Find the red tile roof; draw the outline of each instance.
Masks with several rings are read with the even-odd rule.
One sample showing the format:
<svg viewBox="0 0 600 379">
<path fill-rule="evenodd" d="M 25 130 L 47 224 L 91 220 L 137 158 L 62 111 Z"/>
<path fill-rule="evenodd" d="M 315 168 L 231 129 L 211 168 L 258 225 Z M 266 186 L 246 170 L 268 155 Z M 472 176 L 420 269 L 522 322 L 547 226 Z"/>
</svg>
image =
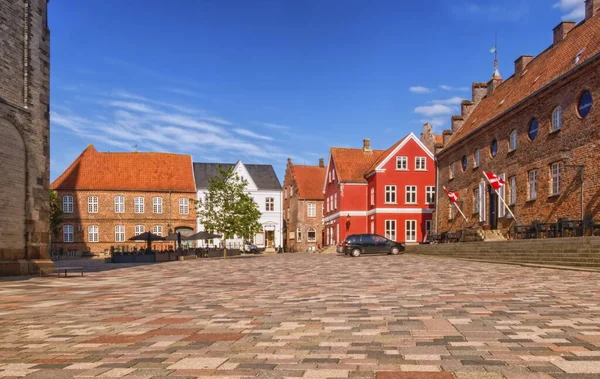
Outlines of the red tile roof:
<svg viewBox="0 0 600 379">
<path fill-rule="evenodd" d="M 367 153 L 359 148 L 335 148 L 331 148 L 331 153 L 335 166 L 337 177 L 340 182 L 346 182 L 365 183 L 367 182 L 364 176 L 373 163 L 379 159 L 384 152 L 383 150 L 373 150 L 372 153 Z"/>
<path fill-rule="evenodd" d="M 99 152 L 90 144 L 75 160 L 51 185 L 51 189 L 80 189 L 158 191 L 195 192 L 196 188 L 194 181 L 192 159 L 190 155 L 148 152 L 123 152 L 109 153 Z"/>
<path fill-rule="evenodd" d="M 540 54 L 527 65 L 523 75 L 517 77 L 513 75 L 497 87 L 491 96 L 484 97 L 462 126 L 453 136 L 445 148 L 454 144 L 462 139 L 475 130 L 487 123 L 562 75 L 584 63 L 595 56 L 600 52 L 600 15 L 596 15 L 579 24 L 569 32 L 564 40 L 550 47 Z M 575 64 L 575 58 L 579 54 L 579 62 Z"/>
<path fill-rule="evenodd" d="M 443 135 L 436 135 L 438 134 L 434 135 L 435 139 L 435 144 L 438 145 L 442 145 L 443 143 Z"/>
<path fill-rule="evenodd" d="M 393 152 L 393 150 L 397 148 L 401 143 L 407 139 L 410 135 L 407 135 L 382 153 L 371 165 L 365 173 L 366 174 L 376 169 L 377 166 L 389 155 Z"/>
<path fill-rule="evenodd" d="M 325 167 L 302 165 L 292 165 L 292 171 L 298 190 L 298 197 L 301 199 L 323 199 L 324 197 L 322 190 L 325 179 L 327 169 Z"/>
</svg>

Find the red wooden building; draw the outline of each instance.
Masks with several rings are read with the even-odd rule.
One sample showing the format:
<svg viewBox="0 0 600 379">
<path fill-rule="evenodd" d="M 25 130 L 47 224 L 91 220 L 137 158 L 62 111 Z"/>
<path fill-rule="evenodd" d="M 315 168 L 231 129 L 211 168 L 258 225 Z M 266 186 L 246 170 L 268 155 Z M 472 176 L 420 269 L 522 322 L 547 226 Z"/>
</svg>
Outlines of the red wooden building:
<svg viewBox="0 0 600 379">
<path fill-rule="evenodd" d="M 422 242 L 426 232 L 431 230 L 432 214 L 435 207 L 436 165 L 432 154 L 415 135 L 411 133 L 385 151 L 371 149 L 369 139 L 363 140 L 363 148 L 331 148 L 324 186 L 324 215 L 325 243 L 331 245 L 343 241 L 349 234 L 375 233 L 400 242 Z"/>
</svg>

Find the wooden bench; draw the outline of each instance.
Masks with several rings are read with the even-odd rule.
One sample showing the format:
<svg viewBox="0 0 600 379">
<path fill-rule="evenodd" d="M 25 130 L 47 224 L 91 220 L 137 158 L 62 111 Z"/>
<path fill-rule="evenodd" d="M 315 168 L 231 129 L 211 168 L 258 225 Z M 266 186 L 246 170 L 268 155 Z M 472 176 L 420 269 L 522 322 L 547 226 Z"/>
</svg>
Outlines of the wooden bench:
<svg viewBox="0 0 600 379">
<path fill-rule="evenodd" d="M 57 277 L 60 277 L 61 272 L 64 272 L 64 276 L 67 277 L 68 271 L 76 271 L 80 272 L 82 277 L 83 277 L 83 267 L 55 267 L 52 271 L 57 273 Z M 40 276 L 42 276 L 42 272 L 40 270 Z"/>
</svg>

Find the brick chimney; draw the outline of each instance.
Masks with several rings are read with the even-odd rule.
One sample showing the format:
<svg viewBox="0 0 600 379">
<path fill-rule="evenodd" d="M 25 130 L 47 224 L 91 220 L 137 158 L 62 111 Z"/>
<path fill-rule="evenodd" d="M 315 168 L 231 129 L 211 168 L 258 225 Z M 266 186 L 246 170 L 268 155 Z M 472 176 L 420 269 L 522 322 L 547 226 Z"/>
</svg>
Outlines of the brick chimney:
<svg viewBox="0 0 600 379">
<path fill-rule="evenodd" d="M 520 77 L 523 72 L 525 71 L 526 67 L 533 59 L 533 57 L 529 55 L 523 55 L 518 58 L 518 59 L 514 61 L 514 66 L 515 78 L 516 78 Z M 556 36 L 556 31 L 555 34 Z"/>
<path fill-rule="evenodd" d="M 473 101 L 465 100 L 464 99 L 461 103 L 461 114 L 462 118 L 466 120 L 472 112 L 475 106 Z"/>
<path fill-rule="evenodd" d="M 472 100 L 475 105 L 475 106 L 486 96 L 487 92 L 487 83 L 479 82 L 473 82 L 472 85 Z"/>
<path fill-rule="evenodd" d="M 576 23 L 571 21 L 564 21 L 559 24 L 553 29 L 553 45 L 555 45 L 565 39 L 568 33 L 575 27 Z"/>
<path fill-rule="evenodd" d="M 587 20 L 594 16 L 600 12 L 600 0 L 586 0 L 585 3 L 585 19 Z"/>
<path fill-rule="evenodd" d="M 319 167 L 323 168 L 324 166 L 325 168 L 324 163 L 324 158 L 320 158 L 319 161 Z"/>
<path fill-rule="evenodd" d="M 444 130 L 443 133 L 443 145 L 446 146 L 450 140 L 453 134 L 453 131 L 451 130 Z"/>
<path fill-rule="evenodd" d="M 371 145 L 370 144 L 370 140 L 369 138 L 365 138 L 364 140 L 363 138 L 363 152 L 368 153 L 372 153 Z"/>
<path fill-rule="evenodd" d="M 495 90 L 503 81 L 503 79 L 501 78 L 492 78 L 487 84 L 487 95 L 490 96 Z"/>
<path fill-rule="evenodd" d="M 461 128 L 464 123 L 464 119 L 463 116 L 459 115 L 453 115 L 451 119 L 451 123 L 452 131 L 455 132 Z"/>
</svg>

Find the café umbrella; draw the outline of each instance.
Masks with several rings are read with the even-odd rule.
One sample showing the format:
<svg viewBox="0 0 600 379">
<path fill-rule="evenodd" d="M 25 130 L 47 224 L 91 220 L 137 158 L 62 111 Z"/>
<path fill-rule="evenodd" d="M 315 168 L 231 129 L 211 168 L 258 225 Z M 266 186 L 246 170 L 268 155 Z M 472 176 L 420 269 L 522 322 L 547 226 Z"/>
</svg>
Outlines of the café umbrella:
<svg viewBox="0 0 600 379">
<path fill-rule="evenodd" d="M 222 236 L 223 235 L 208 232 L 206 231 L 201 231 L 199 232 L 191 235 L 187 237 L 184 238 L 187 240 L 205 240 L 217 238 L 221 238 Z"/>
<path fill-rule="evenodd" d="M 175 233 L 170 233 L 165 239 L 165 241 L 176 241 L 176 248 L 181 247 L 181 242 L 183 238 L 182 237 L 181 232 L 177 232 Z"/>
<path fill-rule="evenodd" d="M 135 241 L 146 241 L 148 250 L 150 250 L 152 241 L 163 241 L 166 239 L 165 238 L 156 234 L 149 232 L 145 232 L 138 235 L 132 237 L 128 240 Z"/>
</svg>

